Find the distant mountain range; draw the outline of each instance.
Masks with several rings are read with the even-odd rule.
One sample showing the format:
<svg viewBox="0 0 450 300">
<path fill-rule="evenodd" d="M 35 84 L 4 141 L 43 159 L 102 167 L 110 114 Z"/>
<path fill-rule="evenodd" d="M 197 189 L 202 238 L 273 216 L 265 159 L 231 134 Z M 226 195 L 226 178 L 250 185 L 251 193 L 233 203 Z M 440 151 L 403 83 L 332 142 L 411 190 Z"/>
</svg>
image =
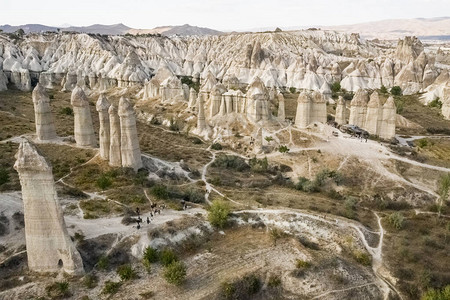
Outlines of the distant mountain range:
<svg viewBox="0 0 450 300">
<path fill-rule="evenodd" d="M 396 19 L 347 25 L 329 26 L 314 26 L 312 27 L 350 33 L 359 33 L 363 39 L 374 39 L 374 38 L 391 40 L 401 38 L 405 36 L 416 36 L 424 40 L 430 39 L 439 40 L 450 40 L 450 17 L 440 17 L 438 18 Z M 31 32 L 58 31 L 71 31 L 89 33 L 95 33 L 112 35 L 133 34 L 159 34 L 167 36 L 176 35 L 186 36 L 191 35 L 217 35 L 225 33 L 213 29 L 194 26 L 188 24 L 177 26 L 163 26 L 150 29 L 134 29 L 120 23 L 120 24 L 107 25 L 95 24 L 90 26 L 82 27 L 72 26 L 64 28 L 60 28 L 38 24 L 29 24 L 17 26 L 4 25 L 0 26 L 0 30 L 10 33 L 17 31 L 20 27 L 27 33 Z M 281 29 L 288 30 L 295 30 L 307 28 L 307 26 L 300 26 L 298 27 L 286 27 Z M 264 30 L 273 30 L 276 28 L 267 28 Z M 265 31 L 253 29 L 252 31 Z"/>
<path fill-rule="evenodd" d="M 129 33 L 132 34 L 159 34 L 167 36 L 175 35 L 175 34 L 183 36 L 194 35 L 215 35 L 222 34 L 222 32 L 212 29 L 193 26 L 187 24 L 179 26 L 171 26 L 157 27 L 153 29 L 135 29 L 120 23 L 118 24 L 108 25 L 96 24 L 89 26 L 85 26 L 81 27 L 73 26 L 62 28 L 55 27 L 38 24 L 29 24 L 16 26 L 6 25 L 0 26 L 0 30 L 9 33 L 15 32 L 19 29 L 23 29 L 25 33 L 36 33 L 48 31 L 52 31 L 55 32 L 59 30 L 64 31 L 70 31 L 88 33 L 93 33 L 113 35 L 121 35 Z"/>
<path fill-rule="evenodd" d="M 325 26 L 320 28 L 325 29 L 329 29 L 338 31 L 351 33 L 355 32 L 360 34 L 362 38 L 368 39 L 372 39 L 376 38 L 381 39 L 397 39 L 406 36 L 416 36 L 422 39 L 450 39 L 450 17 L 440 17 L 438 18 L 428 18 L 406 19 L 394 19 L 348 25 L 334 26 Z"/>
</svg>

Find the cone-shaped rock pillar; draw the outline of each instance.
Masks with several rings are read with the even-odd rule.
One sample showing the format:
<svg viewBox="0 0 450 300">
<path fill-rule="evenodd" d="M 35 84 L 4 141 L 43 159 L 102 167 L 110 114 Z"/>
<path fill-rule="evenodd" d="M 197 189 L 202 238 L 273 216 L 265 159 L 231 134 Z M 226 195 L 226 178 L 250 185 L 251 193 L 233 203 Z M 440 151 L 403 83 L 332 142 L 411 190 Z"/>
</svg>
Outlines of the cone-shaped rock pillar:
<svg viewBox="0 0 450 300">
<path fill-rule="evenodd" d="M 100 127 L 99 132 L 100 157 L 104 160 L 108 160 L 110 151 L 110 126 L 109 115 L 108 111 L 110 104 L 104 94 L 101 94 L 96 104 L 96 108 L 99 114 Z"/>
<path fill-rule="evenodd" d="M 57 135 L 56 134 L 53 117 L 51 111 L 50 100 L 44 87 L 43 87 L 38 83 L 34 89 L 32 94 L 32 98 L 34 106 L 35 115 L 36 135 L 39 140 L 48 140 L 55 139 Z"/>
<path fill-rule="evenodd" d="M 84 92 L 81 88 L 77 86 L 72 92 L 71 103 L 73 107 L 74 115 L 74 132 L 76 144 L 79 146 L 85 146 L 96 147 L 97 144 L 96 139 L 94 132 L 90 109 L 88 100 Z"/>
<path fill-rule="evenodd" d="M 110 142 L 109 161 L 109 165 L 116 167 L 122 167 L 121 149 L 120 140 L 121 142 L 120 124 L 120 120 L 118 114 L 117 109 L 114 105 L 110 105 L 108 112 L 109 113 L 110 129 Z"/>
<path fill-rule="evenodd" d="M 137 133 L 135 113 L 133 106 L 127 98 L 121 97 L 119 103 L 118 114 L 120 119 L 121 137 L 121 148 L 122 166 L 132 168 L 136 171 L 143 167 L 139 145 L 139 141 Z"/>
</svg>

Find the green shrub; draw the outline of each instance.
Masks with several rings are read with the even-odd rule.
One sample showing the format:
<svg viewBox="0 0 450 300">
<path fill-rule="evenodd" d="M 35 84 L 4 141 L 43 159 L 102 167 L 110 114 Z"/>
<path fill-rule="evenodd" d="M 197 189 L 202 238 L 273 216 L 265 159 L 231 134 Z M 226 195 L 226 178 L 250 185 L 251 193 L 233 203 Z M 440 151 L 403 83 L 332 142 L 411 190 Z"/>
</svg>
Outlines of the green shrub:
<svg viewBox="0 0 450 300">
<path fill-rule="evenodd" d="M 177 120 L 175 120 L 172 118 L 171 117 L 169 128 L 172 131 L 176 131 L 176 132 L 180 131 L 180 126 Z"/>
<path fill-rule="evenodd" d="M 282 153 L 287 153 L 291 150 L 285 145 L 280 145 L 278 149 L 279 152 Z"/>
<path fill-rule="evenodd" d="M 273 137 L 269 136 L 267 136 L 266 135 L 265 139 L 269 144 L 272 140 L 273 142 Z"/>
<path fill-rule="evenodd" d="M 339 92 L 341 89 L 341 87 L 340 82 L 334 82 L 331 86 L 331 88 L 330 86 L 332 92 L 335 93 Z"/>
<path fill-rule="evenodd" d="M 434 107 L 440 109 L 442 109 L 443 103 L 441 102 L 439 97 L 438 97 L 432 101 L 427 105 L 430 107 Z"/>
<path fill-rule="evenodd" d="M 196 137 L 192 137 L 191 139 L 192 143 L 197 145 L 202 144 L 203 144 L 203 142 L 200 138 Z"/>
<path fill-rule="evenodd" d="M 9 173 L 8 173 L 7 169 L 0 167 L 0 186 L 8 182 L 10 179 Z"/>
<path fill-rule="evenodd" d="M 389 93 L 388 92 L 387 88 L 383 85 L 382 85 L 380 89 L 380 93 L 385 94 Z"/>
<path fill-rule="evenodd" d="M 402 95 L 402 91 L 400 87 L 398 86 L 393 86 L 390 91 L 391 94 L 395 96 L 400 96 Z"/>
<path fill-rule="evenodd" d="M 175 285 L 179 285 L 182 284 L 185 279 L 186 275 L 186 267 L 184 263 L 179 261 L 174 261 L 168 265 L 164 268 L 163 275 L 167 282 Z"/>
<path fill-rule="evenodd" d="M 359 251 L 358 250 L 353 252 L 353 255 L 356 261 L 362 265 L 366 266 L 370 266 L 372 263 L 372 259 L 370 255 L 365 252 Z"/>
<path fill-rule="evenodd" d="M 208 211 L 208 219 L 210 223 L 214 226 L 221 228 L 223 228 L 227 223 L 230 212 L 230 207 L 228 203 L 221 200 L 214 200 L 211 205 Z"/>
<path fill-rule="evenodd" d="M 91 289 L 97 286 L 98 280 L 98 278 L 93 274 L 88 274 L 84 276 L 83 280 L 83 284 L 84 284 L 86 288 Z"/>
<path fill-rule="evenodd" d="M 166 248 L 160 252 L 159 259 L 163 266 L 167 266 L 174 262 L 178 261 L 178 257 L 177 256 L 173 250 L 169 248 Z"/>
<path fill-rule="evenodd" d="M 424 148 L 428 146 L 428 140 L 424 138 L 422 139 L 417 140 L 417 146 L 420 148 Z"/>
<path fill-rule="evenodd" d="M 149 246 L 145 248 L 143 256 L 143 260 L 147 261 L 150 263 L 156 263 L 159 259 L 159 255 L 158 250 Z"/>
<path fill-rule="evenodd" d="M 294 87 L 290 87 L 289 90 L 291 94 L 294 94 L 296 92 L 296 88 Z"/>
<path fill-rule="evenodd" d="M 108 280 L 108 281 L 105 282 L 105 285 L 102 291 L 103 294 L 109 294 L 111 295 L 117 293 L 121 285 L 121 283 L 119 282 L 113 282 Z"/>
<path fill-rule="evenodd" d="M 231 169 L 241 172 L 250 168 L 243 158 L 237 156 L 229 155 L 221 155 L 217 157 L 216 158 L 212 164 L 213 167 Z"/>
<path fill-rule="evenodd" d="M 266 156 L 264 159 L 258 159 L 255 157 L 251 159 L 250 158 L 249 163 L 250 167 L 252 171 L 257 172 L 264 172 L 268 171 L 269 167 L 268 161 Z"/>
<path fill-rule="evenodd" d="M 135 279 L 137 278 L 137 274 L 135 270 L 128 264 L 124 264 L 126 265 L 122 265 L 117 268 L 117 272 L 122 281 L 126 281 Z"/>
<path fill-rule="evenodd" d="M 268 287 L 277 287 L 281 285 L 281 279 L 280 277 L 275 275 L 271 275 L 269 278 L 268 283 L 267 282 Z"/>
<path fill-rule="evenodd" d="M 211 145 L 211 149 L 214 150 L 219 151 L 223 149 L 222 145 L 219 143 L 214 143 Z"/>
<path fill-rule="evenodd" d="M 98 263 L 97 261 L 97 268 L 101 270 L 107 270 L 109 267 L 109 258 L 106 256 L 102 256 L 99 259 Z"/>
<path fill-rule="evenodd" d="M 446 285 L 442 290 L 430 289 L 428 290 L 422 295 L 421 300 L 449 300 L 450 298 L 450 285 Z"/>
<path fill-rule="evenodd" d="M 312 265 L 308 262 L 300 259 L 297 259 L 296 262 L 296 268 L 301 269 L 305 269 L 310 267 Z"/>
<path fill-rule="evenodd" d="M 151 188 L 151 194 L 155 197 L 159 199 L 168 199 L 169 195 L 168 190 L 166 186 L 161 184 L 157 184 Z"/>
<path fill-rule="evenodd" d="M 61 109 L 61 114 L 72 116 L 73 114 L 73 109 L 70 107 L 65 107 Z"/>
<path fill-rule="evenodd" d="M 112 183 L 113 183 L 112 179 L 108 176 L 104 174 L 102 174 L 97 180 L 96 182 L 98 187 L 102 189 L 103 190 L 107 189 L 107 188 L 111 187 Z"/>
<path fill-rule="evenodd" d="M 221 298 L 226 299 L 236 299 L 238 300 L 251 299 L 253 295 L 257 294 L 261 290 L 262 284 L 260 278 L 254 274 L 250 274 L 245 276 L 241 279 L 236 280 L 231 283 L 227 282 L 223 282 L 221 285 L 221 289 L 220 294 Z"/>
<path fill-rule="evenodd" d="M 61 298 L 66 298 L 72 295 L 69 289 L 69 284 L 66 280 L 62 282 L 56 282 L 46 287 L 47 295 L 52 298 L 54 299 Z"/>
<path fill-rule="evenodd" d="M 402 229 L 404 225 L 404 219 L 403 215 L 399 212 L 394 212 L 389 215 L 388 220 L 391 225 L 398 230 Z"/>
</svg>

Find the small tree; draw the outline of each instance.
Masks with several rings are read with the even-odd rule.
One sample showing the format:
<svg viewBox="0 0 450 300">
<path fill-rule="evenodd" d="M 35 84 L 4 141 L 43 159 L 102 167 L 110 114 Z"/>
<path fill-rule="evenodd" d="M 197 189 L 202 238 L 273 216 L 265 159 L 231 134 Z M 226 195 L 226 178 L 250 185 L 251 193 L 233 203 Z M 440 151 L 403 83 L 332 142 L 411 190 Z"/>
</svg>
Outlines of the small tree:
<svg viewBox="0 0 450 300">
<path fill-rule="evenodd" d="M 214 200 L 211 205 L 208 212 L 208 219 L 210 223 L 214 226 L 221 228 L 223 228 L 226 224 L 227 223 L 230 212 L 230 208 L 229 204 L 221 200 Z"/>
<path fill-rule="evenodd" d="M 126 281 L 131 280 L 137 278 L 137 274 L 135 270 L 128 264 L 124 264 L 126 265 L 119 266 L 117 270 L 117 272 L 120 277 L 122 281 Z"/>
<path fill-rule="evenodd" d="M 331 86 L 331 91 L 334 93 L 336 93 L 340 91 L 341 90 L 341 86 L 339 82 L 334 82 Z"/>
<path fill-rule="evenodd" d="M 384 94 L 387 94 L 388 92 L 387 88 L 383 85 L 382 85 L 380 89 L 380 92 Z"/>
<path fill-rule="evenodd" d="M 162 265 L 167 266 L 179 260 L 177 256 L 172 249 L 168 248 L 165 248 L 167 249 L 162 250 L 159 256 L 160 261 Z"/>
<path fill-rule="evenodd" d="M 265 139 L 269 144 L 272 140 L 273 142 L 273 137 L 269 136 L 267 136 L 266 135 Z"/>
<path fill-rule="evenodd" d="M 289 90 L 291 94 L 294 94 L 296 92 L 296 88 L 294 87 L 290 87 Z"/>
<path fill-rule="evenodd" d="M 10 179 L 9 173 L 8 173 L 7 169 L 0 167 L 0 185 L 2 185 L 8 182 Z"/>
<path fill-rule="evenodd" d="M 395 213 L 390 214 L 388 218 L 389 223 L 395 228 L 398 230 L 402 229 L 404 224 L 404 218 L 402 214 L 398 212 L 393 212 Z"/>
<path fill-rule="evenodd" d="M 398 96 L 402 95 L 402 91 L 400 87 L 398 86 L 393 86 L 390 91 L 391 94 L 395 96 Z"/>
<path fill-rule="evenodd" d="M 163 275 L 167 282 L 175 285 L 179 285 L 182 284 L 185 279 L 186 275 L 186 267 L 184 263 L 179 261 L 176 261 L 165 267 L 163 274 Z"/>
</svg>

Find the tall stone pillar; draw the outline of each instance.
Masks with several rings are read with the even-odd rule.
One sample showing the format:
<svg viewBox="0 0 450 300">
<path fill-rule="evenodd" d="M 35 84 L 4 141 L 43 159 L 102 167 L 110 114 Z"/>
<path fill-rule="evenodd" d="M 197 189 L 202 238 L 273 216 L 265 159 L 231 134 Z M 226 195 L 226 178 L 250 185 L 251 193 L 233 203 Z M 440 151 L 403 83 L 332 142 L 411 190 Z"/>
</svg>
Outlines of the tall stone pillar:
<svg viewBox="0 0 450 300">
<path fill-rule="evenodd" d="M 342 96 L 339 96 L 337 103 L 335 118 L 335 122 L 339 124 L 339 125 L 343 125 L 346 124 L 346 103 Z"/>
<path fill-rule="evenodd" d="M 135 113 L 133 106 L 127 98 L 121 97 L 119 103 L 118 114 L 120 119 L 121 137 L 121 148 L 122 166 L 132 168 L 136 171 L 143 167 L 139 145 L 139 141 L 137 133 Z"/>
<path fill-rule="evenodd" d="M 76 144 L 79 146 L 85 146 L 96 147 L 97 144 L 96 139 L 94 132 L 90 109 L 88 100 L 83 90 L 78 86 L 72 91 L 71 102 L 72 107 L 73 105 L 74 117 L 74 132 Z"/>
<path fill-rule="evenodd" d="M 279 91 L 277 95 L 278 103 L 278 116 L 277 116 L 280 121 L 285 121 L 285 103 L 283 94 L 280 92 Z"/>
<path fill-rule="evenodd" d="M 22 190 L 22 195 L 24 206 L 25 234 L 29 269 L 38 272 L 56 272 L 61 269 L 70 274 L 84 274 L 82 259 L 71 240 L 67 231 L 61 207 L 58 200 L 51 167 L 44 158 L 40 155 L 35 147 L 27 141 L 20 143 L 19 150 L 16 155 L 16 161 L 14 167 L 19 174 Z"/>
<path fill-rule="evenodd" d="M 197 131 L 200 132 L 201 132 L 206 129 L 206 122 L 205 117 L 204 106 L 203 97 L 199 97 L 198 106 L 197 126 Z"/>
<path fill-rule="evenodd" d="M 55 139 L 57 135 L 56 134 L 53 117 L 51 111 L 50 100 L 46 92 L 45 88 L 38 83 L 34 89 L 32 93 L 32 98 L 34 106 L 35 116 L 36 135 L 39 140 L 48 140 Z"/>
<path fill-rule="evenodd" d="M 123 166 L 122 165 L 121 153 L 121 149 L 120 140 L 121 142 L 120 122 L 118 114 L 117 109 L 114 105 L 110 105 L 108 112 L 109 113 L 110 129 L 110 140 L 109 163 L 110 166 L 119 167 Z"/>
<path fill-rule="evenodd" d="M 297 108 L 295 120 L 295 125 L 300 128 L 306 128 L 310 123 L 311 115 L 312 99 L 310 95 L 306 92 L 302 92 L 299 96 L 297 102 Z"/>
<path fill-rule="evenodd" d="M 110 124 L 108 111 L 110 104 L 104 94 L 101 94 L 96 104 L 96 108 L 99 114 L 100 127 L 99 132 L 100 156 L 104 160 L 108 160 L 110 151 Z"/>
</svg>

